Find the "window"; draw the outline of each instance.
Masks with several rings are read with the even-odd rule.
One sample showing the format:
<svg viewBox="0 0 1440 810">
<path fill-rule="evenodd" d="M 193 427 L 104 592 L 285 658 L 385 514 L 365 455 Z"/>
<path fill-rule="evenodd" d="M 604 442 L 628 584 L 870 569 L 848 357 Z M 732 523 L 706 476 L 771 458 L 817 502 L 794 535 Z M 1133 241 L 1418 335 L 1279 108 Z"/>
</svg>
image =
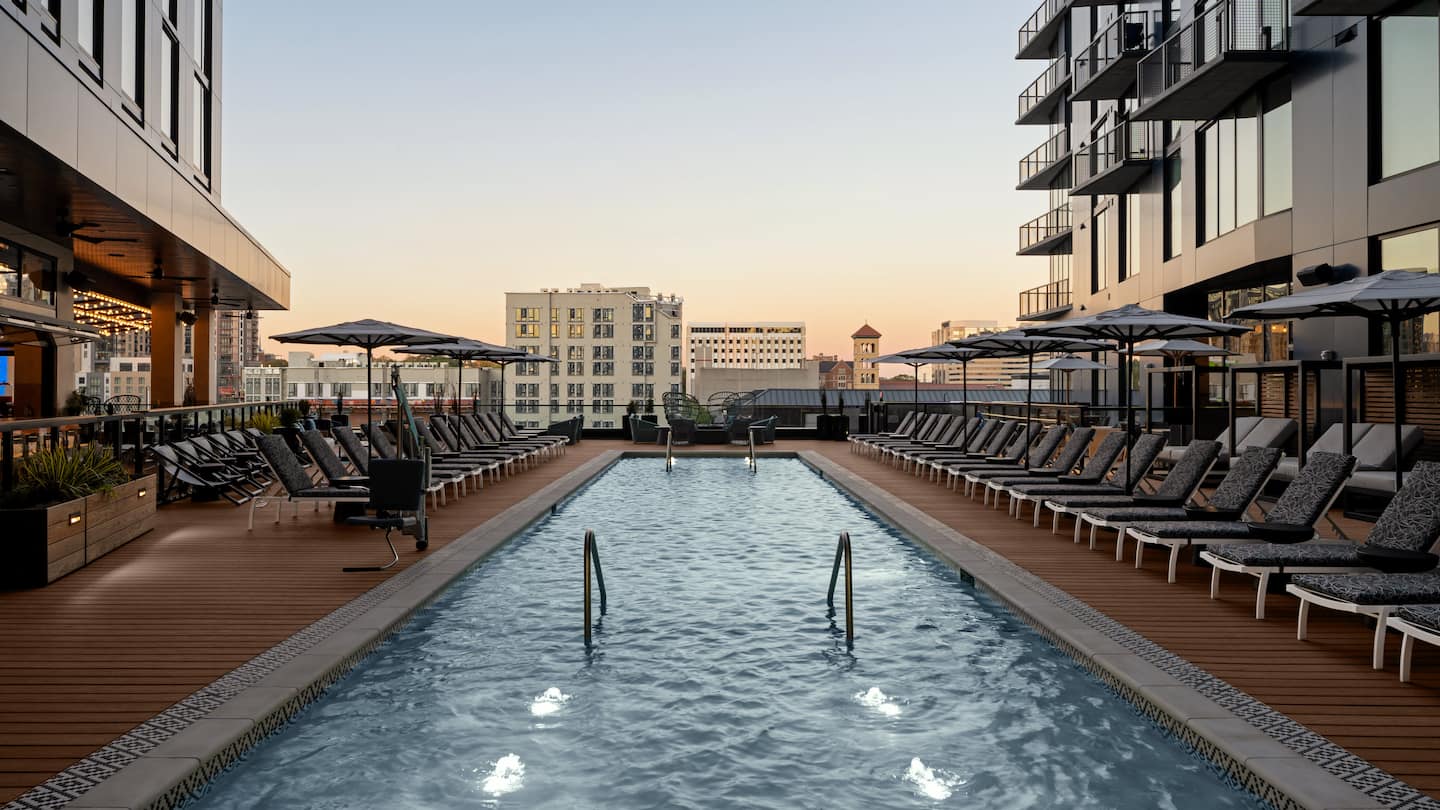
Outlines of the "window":
<svg viewBox="0 0 1440 810">
<path fill-rule="evenodd" d="M 1096 213 L 1092 221 L 1091 244 L 1091 291 L 1092 295 L 1107 288 L 1109 278 L 1113 275 L 1116 258 L 1111 238 L 1111 224 L 1115 209 L 1113 202 Z"/>
<path fill-rule="evenodd" d="M 95 62 L 95 68 L 98 73 L 102 61 L 103 35 L 103 2 L 99 0 L 79 0 L 77 7 L 77 25 L 76 44 L 85 55 Z"/>
<path fill-rule="evenodd" d="M 632 360 L 654 360 L 654 346 L 632 346 Z"/>
<path fill-rule="evenodd" d="M 145 102 L 142 83 L 143 69 L 144 35 L 142 0 L 120 0 L 120 41 L 121 87 L 124 94 L 139 107 L 143 108 Z"/>
<path fill-rule="evenodd" d="M 567 397 L 583 397 L 585 388 L 584 383 L 569 383 L 566 392 Z M 558 392 L 552 392 L 552 396 L 558 394 Z"/>
<path fill-rule="evenodd" d="M 680 345 L 671 345 L 670 358 L 672 360 L 680 360 L 681 349 Z"/>
<path fill-rule="evenodd" d="M 1280 84 L 1267 91 L 1264 98 L 1262 120 L 1262 197 L 1264 214 L 1268 215 L 1291 208 L 1293 204 L 1292 160 L 1293 156 L 1292 129 L 1292 108 L 1288 84 Z"/>
<path fill-rule="evenodd" d="M 652 324 L 641 324 L 637 323 L 632 326 L 632 339 L 636 341 L 654 341 L 654 328 Z"/>
<path fill-rule="evenodd" d="M 536 323 L 517 323 L 515 326 L 515 337 L 520 338 L 539 338 L 539 325 Z"/>
<path fill-rule="evenodd" d="M 592 311 L 592 320 L 596 322 L 614 322 L 614 308 L 594 308 Z"/>
<path fill-rule="evenodd" d="M 583 339 L 585 336 L 585 331 L 583 323 L 570 323 L 568 329 L 568 337 L 576 339 Z"/>
<path fill-rule="evenodd" d="M 1167 157 L 1165 161 L 1165 184 L 1164 215 L 1165 223 L 1164 256 L 1167 260 L 1179 256 L 1183 248 L 1182 211 L 1181 164 L 1178 152 Z"/>
<path fill-rule="evenodd" d="M 192 89 L 193 95 L 191 161 L 195 168 L 208 177 L 210 173 L 210 94 L 200 75 L 194 75 Z"/>
<path fill-rule="evenodd" d="M 597 360 L 614 360 L 614 345 L 596 345 L 592 347 L 592 359 Z"/>
<path fill-rule="evenodd" d="M 210 47 L 211 33 L 210 29 L 211 7 L 211 0 L 194 0 L 193 31 L 193 54 L 196 62 L 202 74 L 208 78 L 212 73 L 212 67 L 210 57 Z"/>
<path fill-rule="evenodd" d="M 592 396 L 597 399 L 602 398 L 612 398 L 614 395 L 614 383 L 594 383 L 592 386 Z"/>
<path fill-rule="evenodd" d="M 567 362 L 567 376 L 584 376 L 584 362 Z"/>
<path fill-rule="evenodd" d="M 597 339 L 614 339 L 614 324 L 604 323 L 605 324 L 598 323 L 593 326 L 592 333 L 592 338 Z"/>
<path fill-rule="evenodd" d="M 592 376 L 614 376 L 614 362 L 594 362 L 592 366 Z"/>
<path fill-rule="evenodd" d="M 1212 320 L 1223 320 L 1253 326 L 1252 331 L 1235 337 L 1217 338 L 1210 341 L 1237 354 L 1226 359 L 1226 364 L 1239 365 L 1285 360 L 1290 358 L 1291 321 L 1252 321 L 1230 318 L 1229 314 L 1238 308 L 1289 295 L 1291 291 L 1290 282 L 1212 292 L 1207 295 L 1207 316 Z M 1210 400 L 1217 402 L 1226 401 L 1225 374 L 1211 374 Z M 1253 402 L 1255 394 L 1253 382 L 1246 381 L 1236 393 L 1237 402 Z"/>
<path fill-rule="evenodd" d="M 568 321 L 575 322 L 583 321 L 584 317 L 584 309 L 573 307 L 568 309 Z"/>
<path fill-rule="evenodd" d="M 38 304 L 54 307 L 54 291 L 56 284 L 57 266 L 54 258 L 28 250 L 12 243 L 0 241 L 0 295 Z"/>
<path fill-rule="evenodd" d="M 585 355 L 584 346 L 571 344 L 571 345 L 567 346 L 567 360 L 575 361 L 576 360 L 585 360 Z"/>
<path fill-rule="evenodd" d="M 1381 180 L 1440 160 L 1440 23 L 1434 0 L 1410 3 L 1379 21 L 1378 92 L 1379 145 L 1378 172 Z"/>
<path fill-rule="evenodd" d="M 160 88 L 159 114 L 157 124 L 161 132 L 170 142 L 175 143 L 178 139 L 178 44 L 173 36 L 167 31 L 162 31 L 159 68 Z"/>
<path fill-rule="evenodd" d="M 676 362 L 672 362 L 670 365 L 670 376 L 675 377 L 680 376 L 681 372 L 681 367 L 680 363 Z"/>
<path fill-rule="evenodd" d="M 632 305 L 632 321 L 649 323 L 654 321 L 654 306 L 650 303 L 636 303 Z"/>
<path fill-rule="evenodd" d="M 1123 281 L 1141 271 L 1141 243 L 1142 221 L 1140 213 L 1140 196 L 1135 194 L 1125 196 L 1124 203 L 1125 218 L 1124 229 L 1125 250 L 1119 268 L 1118 280 Z"/>
<path fill-rule="evenodd" d="M 634 383 L 632 386 L 632 398 L 643 401 L 649 401 L 653 399 L 653 384 L 645 383 Z"/>
<path fill-rule="evenodd" d="M 519 307 L 515 309 L 515 316 L 514 320 L 518 322 L 538 322 L 540 319 L 540 310 L 536 307 Z"/>
<path fill-rule="evenodd" d="M 647 377 L 654 375 L 654 364 L 651 362 L 633 362 L 631 376 L 638 376 Z"/>
<path fill-rule="evenodd" d="M 1431 273 L 1440 272 L 1440 228 L 1432 227 L 1380 239 L 1380 270 L 1402 269 L 1421 270 Z M 1414 354 L 1440 351 L 1440 313 L 1434 313 L 1405 321 L 1400 327 L 1401 353 Z M 1389 328 L 1387 324 L 1382 330 L 1382 352 L 1388 355 L 1391 350 Z"/>
<path fill-rule="evenodd" d="M 670 328 L 670 338 L 678 340 L 680 337 L 681 326 L 678 323 L 676 324 L 672 324 Z"/>
</svg>

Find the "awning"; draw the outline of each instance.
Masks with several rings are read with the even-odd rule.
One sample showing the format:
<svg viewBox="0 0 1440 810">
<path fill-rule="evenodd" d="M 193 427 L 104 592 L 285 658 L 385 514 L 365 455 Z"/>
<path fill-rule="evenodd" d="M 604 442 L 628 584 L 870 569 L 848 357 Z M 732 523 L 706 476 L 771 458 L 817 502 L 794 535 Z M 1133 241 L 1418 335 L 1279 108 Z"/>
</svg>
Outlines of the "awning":
<svg viewBox="0 0 1440 810">
<path fill-rule="evenodd" d="M 103 339 L 101 333 L 93 328 L 76 322 L 0 307 L 0 337 L 7 343 L 40 343 L 65 341 L 71 343 L 97 341 Z"/>
</svg>

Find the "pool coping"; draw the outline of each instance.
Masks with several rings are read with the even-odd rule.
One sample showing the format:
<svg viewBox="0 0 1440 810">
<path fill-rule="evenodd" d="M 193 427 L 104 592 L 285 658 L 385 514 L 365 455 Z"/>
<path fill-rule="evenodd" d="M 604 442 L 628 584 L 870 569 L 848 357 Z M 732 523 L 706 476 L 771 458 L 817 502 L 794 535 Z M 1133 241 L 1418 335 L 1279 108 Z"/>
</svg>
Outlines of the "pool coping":
<svg viewBox="0 0 1440 810">
<path fill-rule="evenodd" d="M 1173 654 L 999 554 L 814 450 L 803 450 L 797 456 L 832 483 L 908 535 L 978 585 L 1156 723 L 1205 757 L 1238 783 L 1279 810 L 1371 810 L 1436 806 L 1433 800 L 1217 678 Z M 1196 688 L 1196 676 L 1214 693 L 1222 691 L 1251 705 L 1244 717 Z M 1390 789 L 1400 801 L 1383 801 L 1344 778 L 1351 775 L 1368 788 Z M 1289 724 L 1276 735 L 1277 724 L 1259 725 L 1251 719 L 1277 715 Z M 1305 754 L 1323 749 L 1322 762 L 1339 764 L 1335 772 Z M 1188 678 L 1176 677 L 1178 667 L 1189 667 Z M 1304 748 L 1285 744 L 1292 739 L 1303 739 Z"/>
<path fill-rule="evenodd" d="M 110 743 L 9 805 L 40 810 L 65 806 L 92 810 L 167 808 L 183 803 L 316 699 L 462 575 L 623 458 L 664 456 L 654 451 L 608 449 L 363 594 Z M 1156 722 L 1179 737 L 1277 809 L 1352 810 L 1428 806 L 1379 803 L 1157 665 L 1154 656 L 1135 651 L 1133 640 L 1117 639 L 1117 629 L 1137 635 L 1105 616 L 1113 628 L 1081 620 L 1078 611 L 1093 609 L 815 451 L 768 450 L 757 455 L 798 459 L 959 569 Z M 702 455 L 742 456 L 739 448 Z"/>
</svg>

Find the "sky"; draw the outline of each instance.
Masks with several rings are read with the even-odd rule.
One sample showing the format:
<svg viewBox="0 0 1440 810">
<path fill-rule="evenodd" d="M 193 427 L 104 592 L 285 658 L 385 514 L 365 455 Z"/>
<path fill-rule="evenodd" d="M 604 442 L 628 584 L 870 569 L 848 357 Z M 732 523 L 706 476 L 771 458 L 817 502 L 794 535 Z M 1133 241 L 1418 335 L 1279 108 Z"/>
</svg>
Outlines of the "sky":
<svg viewBox="0 0 1440 810">
<path fill-rule="evenodd" d="M 236 0 L 223 10 L 222 203 L 292 274 L 291 311 L 263 315 L 263 335 L 367 317 L 504 343 L 504 293 L 586 283 L 645 286 L 685 298 L 685 320 L 804 320 L 810 351 L 850 355 L 850 334 L 865 321 L 882 331 L 884 351 L 926 345 L 942 319 L 1014 320 L 1018 290 L 1046 282 L 1045 259 L 1015 257 L 1018 225 L 1044 212 L 1045 193 L 1014 191 L 1017 160 L 1044 140 L 1044 127 L 1015 127 L 1016 97 L 1045 65 L 1014 60 L 1017 28 L 1033 10 L 1028 3 L 969 0 L 693 0 L 449 0 L 416 5 L 349 0 Z"/>
</svg>

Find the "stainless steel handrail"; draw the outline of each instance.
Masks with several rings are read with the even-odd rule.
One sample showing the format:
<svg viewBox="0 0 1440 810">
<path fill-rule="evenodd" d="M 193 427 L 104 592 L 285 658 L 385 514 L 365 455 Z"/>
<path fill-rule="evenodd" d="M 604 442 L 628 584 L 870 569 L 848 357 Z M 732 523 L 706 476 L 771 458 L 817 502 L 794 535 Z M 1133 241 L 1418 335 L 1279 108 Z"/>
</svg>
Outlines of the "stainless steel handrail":
<svg viewBox="0 0 1440 810">
<path fill-rule="evenodd" d="M 748 454 L 747 463 L 752 473 L 757 472 L 757 460 L 754 430 L 747 428 L 748 446 Z"/>
<path fill-rule="evenodd" d="M 665 469 L 667 473 L 673 470 L 674 463 L 673 442 L 674 429 L 673 426 L 666 432 L 666 444 Z"/>
<path fill-rule="evenodd" d="M 600 615 L 605 615 L 607 608 L 607 596 L 594 530 L 585 531 L 583 555 L 584 561 L 584 611 L 585 615 L 584 630 L 584 639 L 587 646 L 592 642 L 592 564 L 594 572 L 594 578 L 598 586 L 600 598 Z"/>
<path fill-rule="evenodd" d="M 854 634 L 853 601 L 852 550 L 849 532 L 840 532 L 827 596 L 827 605 L 833 610 L 834 594 L 843 559 L 845 575 L 845 615 L 847 646 L 853 646 Z"/>
</svg>

